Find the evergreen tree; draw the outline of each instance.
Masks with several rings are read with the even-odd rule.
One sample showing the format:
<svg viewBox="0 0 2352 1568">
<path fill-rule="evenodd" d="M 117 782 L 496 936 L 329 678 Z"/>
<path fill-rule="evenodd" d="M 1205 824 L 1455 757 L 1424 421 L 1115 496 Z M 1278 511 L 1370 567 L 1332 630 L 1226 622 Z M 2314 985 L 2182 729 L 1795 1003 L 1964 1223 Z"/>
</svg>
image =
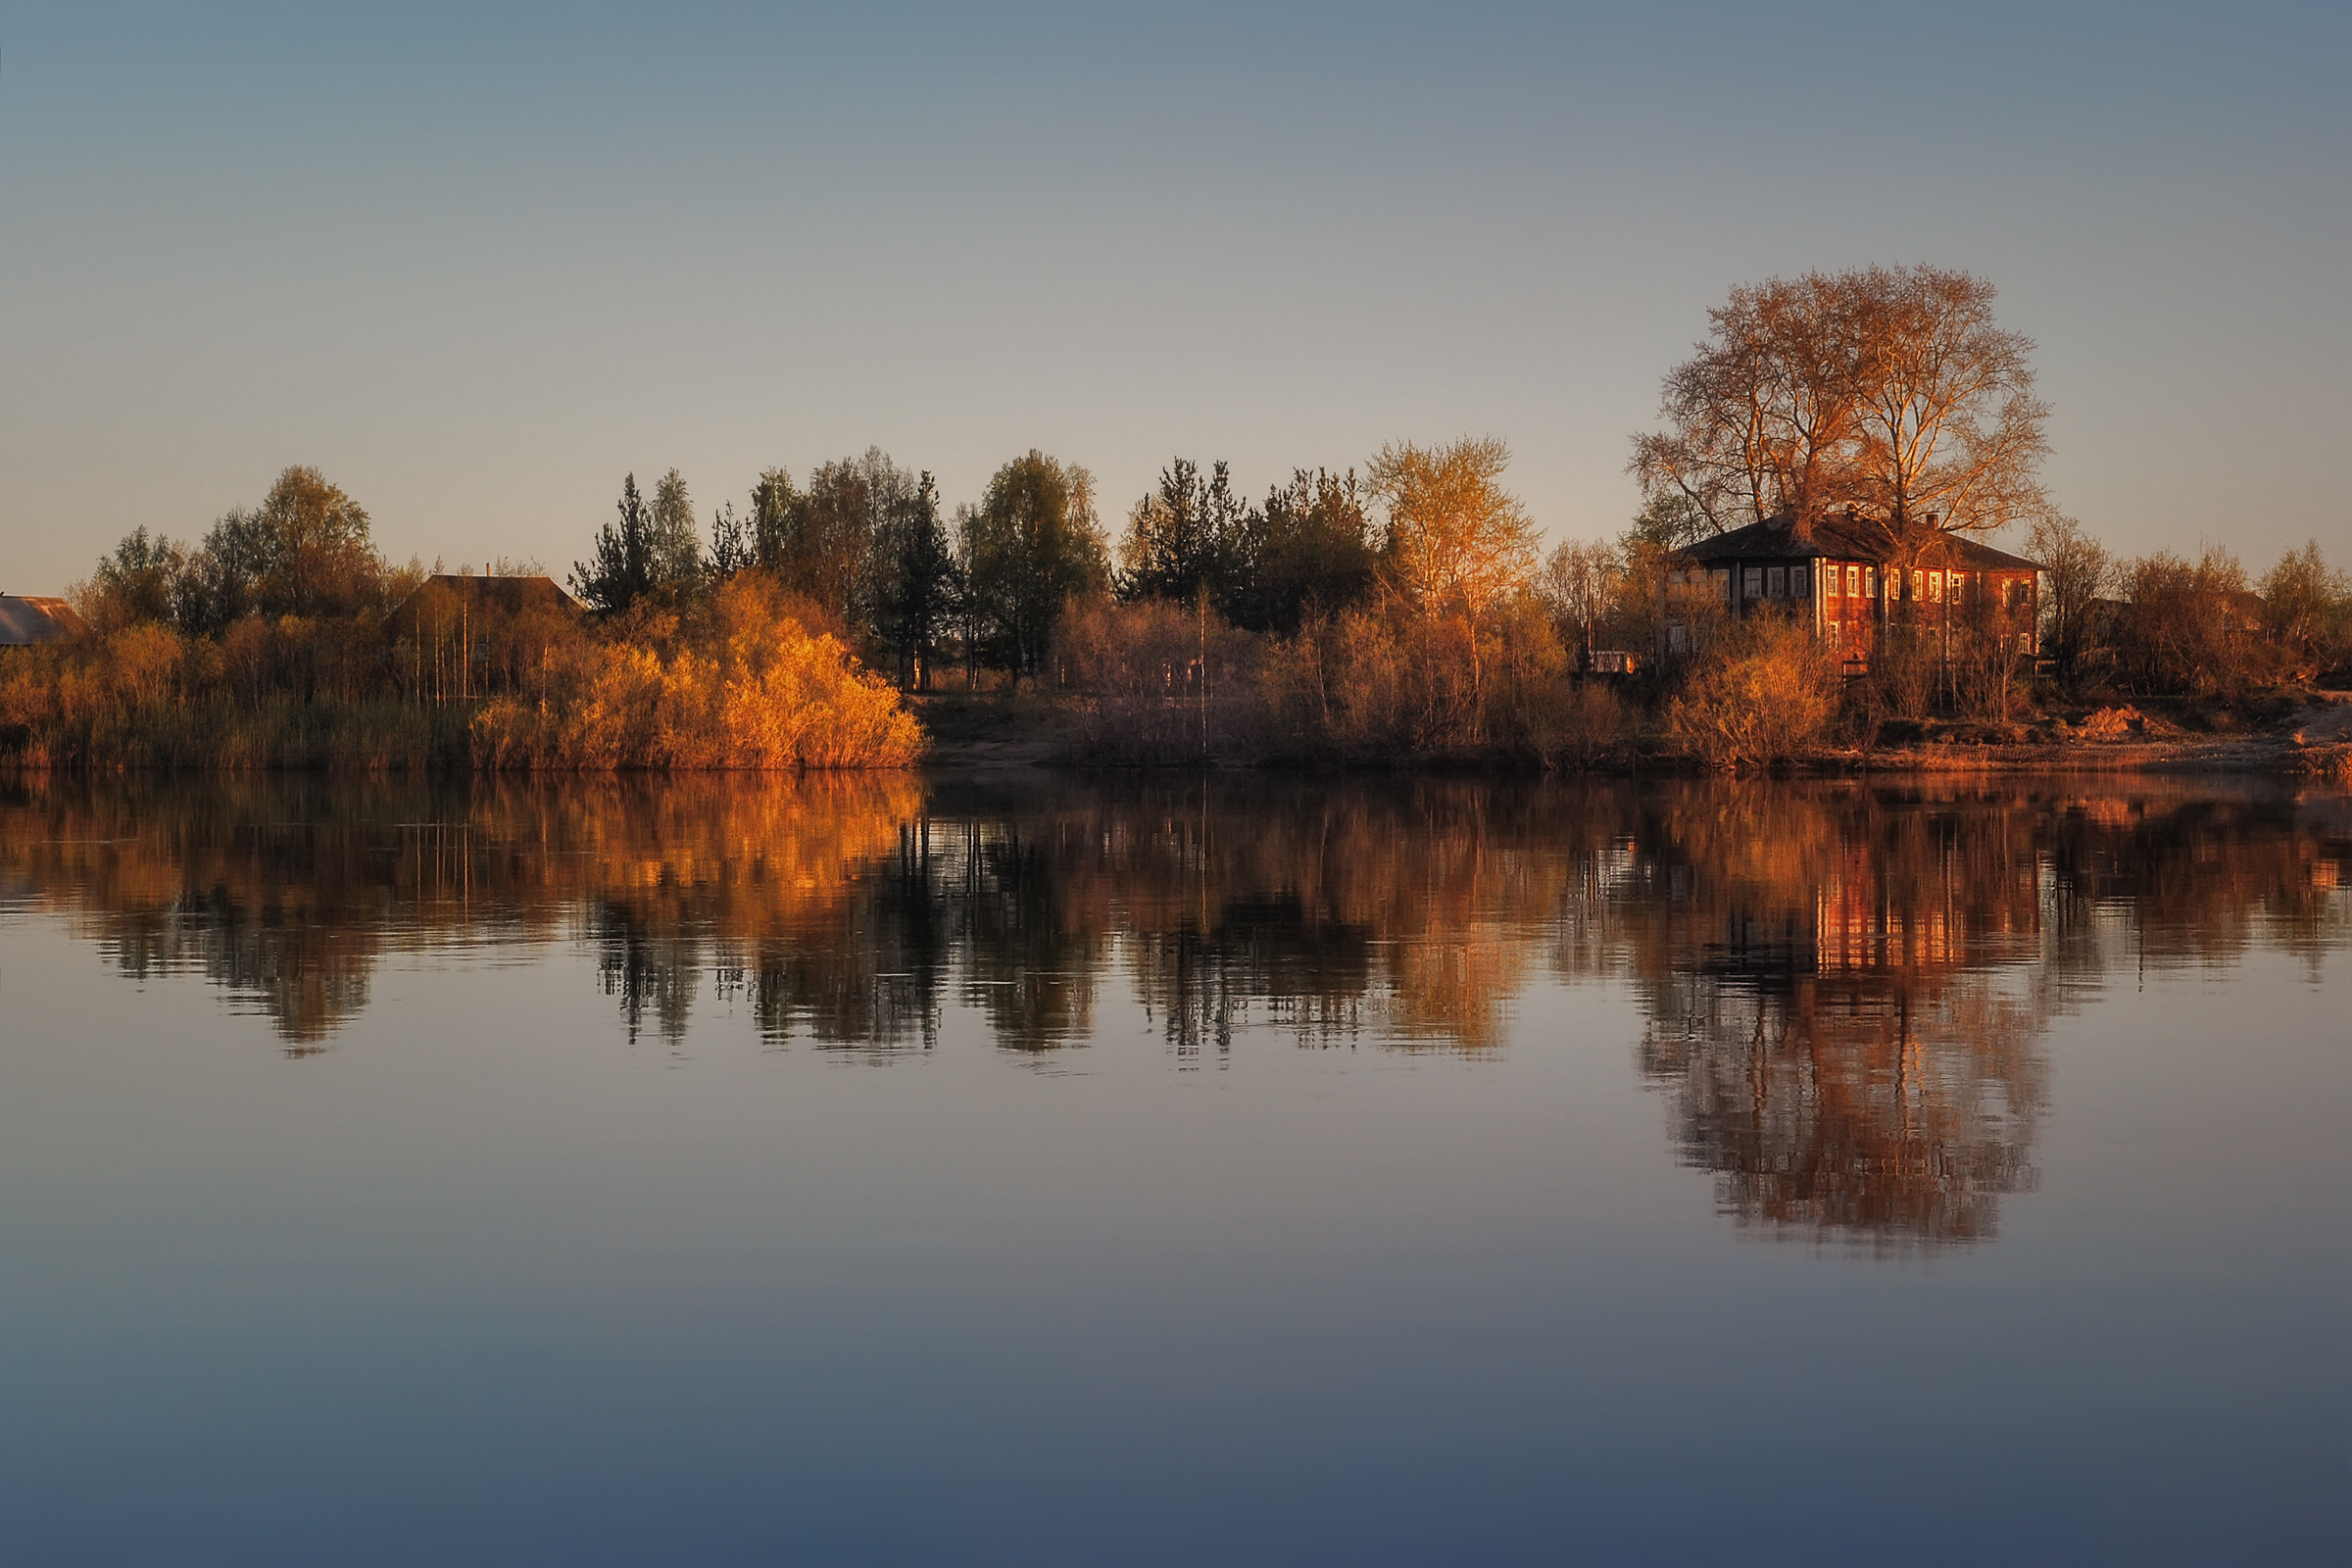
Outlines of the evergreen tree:
<svg viewBox="0 0 2352 1568">
<path fill-rule="evenodd" d="M 624 480 L 615 522 L 608 522 L 599 533 L 589 562 L 575 564 L 569 579 L 572 591 L 590 606 L 610 615 L 626 611 L 657 587 L 652 516 L 630 473 Z"/>
<path fill-rule="evenodd" d="M 902 687 L 928 690 L 936 649 L 955 619 L 962 594 L 961 570 L 941 519 L 935 481 L 926 469 L 910 494 L 892 503 L 877 553 L 882 563 L 875 606 L 876 632 L 897 659 Z"/>
<path fill-rule="evenodd" d="M 1128 532 L 1120 544 L 1121 567 L 1115 587 L 1123 600 L 1157 598 L 1189 603 L 1204 591 L 1221 604 L 1238 588 L 1250 511 L 1232 489 L 1228 467 L 1224 462 L 1213 463 L 1210 478 L 1203 480 L 1196 464 L 1179 457 L 1162 472 L 1157 490 L 1140 501 L 1130 513 Z"/>
<path fill-rule="evenodd" d="M 1271 487 L 1263 507 L 1247 514 L 1228 591 L 1218 604 L 1231 622 L 1249 629 L 1294 633 L 1311 608 L 1334 612 L 1360 600 L 1374 582 L 1379 558 L 1372 524 L 1352 468 L 1344 475 L 1298 469 L 1288 485 Z"/>
</svg>

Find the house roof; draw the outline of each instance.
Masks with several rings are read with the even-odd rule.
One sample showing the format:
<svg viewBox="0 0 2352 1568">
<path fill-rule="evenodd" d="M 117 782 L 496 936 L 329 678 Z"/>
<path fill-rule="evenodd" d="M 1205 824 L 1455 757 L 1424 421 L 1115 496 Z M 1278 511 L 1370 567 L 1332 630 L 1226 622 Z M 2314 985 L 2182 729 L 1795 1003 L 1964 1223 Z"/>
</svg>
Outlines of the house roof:
<svg viewBox="0 0 2352 1568">
<path fill-rule="evenodd" d="M 1886 564 L 1899 557 L 1893 530 L 1876 519 L 1846 514 L 1825 516 L 1801 531 L 1784 517 L 1760 521 L 1702 540 L 1681 552 L 1685 559 L 1703 564 L 1728 564 L 1754 561 L 1833 559 Z M 2038 564 L 1958 534 L 1942 533 L 1931 538 L 1918 556 L 1923 564 L 1984 570 L 2037 571 Z"/>
<path fill-rule="evenodd" d="M 539 609 L 578 612 L 582 607 L 549 575 L 526 575 L 494 576 L 439 573 L 429 576 L 419 588 L 391 612 L 396 622 L 416 614 L 421 596 L 435 589 L 476 606 L 491 605 L 512 614 Z"/>
<path fill-rule="evenodd" d="M 81 619 L 65 600 L 56 597 L 0 595 L 0 646 L 23 646 L 62 641 L 86 629 Z"/>
</svg>

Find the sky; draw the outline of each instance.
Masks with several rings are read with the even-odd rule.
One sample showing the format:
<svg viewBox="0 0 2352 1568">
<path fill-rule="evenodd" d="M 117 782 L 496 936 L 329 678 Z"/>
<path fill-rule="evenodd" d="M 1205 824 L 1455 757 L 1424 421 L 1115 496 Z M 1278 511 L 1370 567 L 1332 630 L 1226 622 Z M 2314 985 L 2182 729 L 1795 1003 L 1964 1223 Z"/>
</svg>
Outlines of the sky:
<svg viewBox="0 0 2352 1568">
<path fill-rule="evenodd" d="M 1034 447 L 1092 469 L 1110 524 L 1175 456 L 1225 461 L 1252 494 L 1298 467 L 1358 466 L 1384 442 L 1498 435 L 1514 453 L 1507 480 L 1549 539 L 1614 535 L 1638 508 L 1629 438 L 1655 423 L 1658 386 L 1733 285 L 1814 269 L 1927 262 L 1990 278 L 2000 321 L 2036 341 L 2054 503 L 2124 553 L 2229 545 L 2256 570 L 2310 536 L 2352 564 L 2352 514 L 2331 469 L 2352 423 L 2352 7 L 2336 5 L 850 6 L 0 6 L 0 591 L 58 592 L 137 525 L 191 539 L 291 464 L 314 464 L 365 505 L 395 560 L 538 560 L 562 575 L 612 513 L 622 477 L 681 469 L 705 517 L 778 464 L 794 472 L 875 446 L 971 501 L 998 465 Z"/>
</svg>

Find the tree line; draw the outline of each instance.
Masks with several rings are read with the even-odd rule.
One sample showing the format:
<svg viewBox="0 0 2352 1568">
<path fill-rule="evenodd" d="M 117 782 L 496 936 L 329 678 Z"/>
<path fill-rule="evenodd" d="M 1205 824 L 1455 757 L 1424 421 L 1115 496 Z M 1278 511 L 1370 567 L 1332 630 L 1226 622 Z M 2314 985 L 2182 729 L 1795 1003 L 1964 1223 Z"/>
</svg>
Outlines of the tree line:
<svg viewBox="0 0 2352 1568">
<path fill-rule="evenodd" d="M 1538 553 L 1533 522 L 1500 483 L 1509 453 L 1496 439 L 1466 439 L 1440 448 L 1392 443 L 1357 470 L 1298 467 L 1255 501 L 1238 491 L 1226 463 L 1175 458 L 1130 509 L 1115 545 L 1096 512 L 1096 482 L 1088 470 L 1034 450 L 997 469 L 980 500 L 945 516 L 932 474 L 906 469 L 879 449 L 814 468 L 804 487 L 782 466 L 762 471 L 740 512 L 730 500 L 699 526 L 683 476 L 670 469 L 646 498 L 633 475 L 569 580 L 582 599 L 608 618 L 684 605 L 746 573 L 765 574 L 912 690 L 926 690 L 943 654 L 953 654 L 970 676 L 986 668 L 1016 683 L 1050 673 L 1067 615 L 1091 603 L 1184 605 L 1243 632 L 1288 639 L 1309 624 L 1385 598 L 1393 611 L 1484 621 L 1506 598 L 1529 590 Z"/>
<path fill-rule="evenodd" d="M 1617 537 L 1540 548 L 1534 522 L 1504 483 L 1510 451 L 1493 437 L 1387 445 L 1355 466 L 1299 466 L 1254 494 L 1221 462 L 1175 457 L 1109 528 L 1089 470 L 1034 449 L 1000 466 L 976 501 L 947 508 L 933 476 L 873 448 L 795 474 L 777 466 L 704 517 L 675 467 L 642 490 L 633 472 L 567 576 L 586 620 L 429 586 L 421 563 L 394 565 L 374 547 L 368 511 L 313 467 L 288 467 L 255 507 L 230 509 L 192 544 L 134 529 L 76 590 L 93 647 L 16 663 L 0 701 L 0 731 L 51 734 L 68 755 L 98 755 L 98 714 L 127 736 L 172 702 L 238 706 L 488 703 L 495 715 L 396 723 L 391 753 L 640 762 L 863 756 L 866 743 L 781 719 L 786 686 L 871 735 L 878 702 L 929 691 L 953 668 L 965 687 L 1041 685 L 1076 701 L 1083 746 L 1102 758 L 1595 757 L 1646 731 L 1700 755 L 1754 760 L 1892 719 L 2013 718 L 2031 704 L 2036 662 L 2015 634 L 2032 629 L 2065 692 L 2223 696 L 2340 669 L 2352 652 L 2352 587 L 2312 543 L 2254 580 L 2226 550 L 2120 561 L 2052 506 L 2037 477 L 2047 410 L 2035 394 L 2029 340 L 1993 320 L 1991 284 L 1969 274 L 1917 266 L 1818 273 L 1733 288 L 1689 359 L 1663 377 L 1659 426 L 1632 443 L 1642 506 Z M 1708 534 L 1778 516 L 1803 531 L 1835 510 L 1883 522 L 1899 551 L 1950 534 L 2022 527 L 2046 574 L 2037 628 L 1984 604 L 1939 627 L 1933 654 L 1889 635 L 1857 684 L 1791 626 L 1729 620 L 1713 594 L 1674 570 L 1676 551 Z M 1630 679 L 1582 680 L 1609 649 L 1632 655 Z M 790 681 L 752 632 L 799 649 Z M 727 716 L 727 695 L 758 687 L 768 709 Z M 766 736 L 746 753 L 729 724 Z"/>
</svg>

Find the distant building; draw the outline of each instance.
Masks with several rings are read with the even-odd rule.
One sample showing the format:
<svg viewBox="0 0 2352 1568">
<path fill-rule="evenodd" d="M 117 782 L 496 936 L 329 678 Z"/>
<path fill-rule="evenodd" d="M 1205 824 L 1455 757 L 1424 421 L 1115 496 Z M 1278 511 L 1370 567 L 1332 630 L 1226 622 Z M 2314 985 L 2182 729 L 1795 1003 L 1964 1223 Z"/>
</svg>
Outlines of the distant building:
<svg viewBox="0 0 2352 1568">
<path fill-rule="evenodd" d="M 1735 618 L 1768 612 L 1791 615 L 1850 661 L 1866 662 L 1890 621 L 1935 630 L 1984 625 L 1993 612 L 2022 656 L 2037 653 L 2038 568 L 2035 564 L 1958 535 L 1933 530 L 1903 541 L 1886 524 L 1846 512 L 1803 526 L 1783 515 L 1748 525 L 1697 543 L 1675 554 L 1667 582 L 1709 586 Z M 1669 648 L 1687 641 L 1687 626 L 1668 621 Z"/>
<path fill-rule="evenodd" d="M 395 636 L 416 634 L 420 618 L 430 621 L 433 616 L 471 615 L 487 611 L 510 618 L 535 610 L 574 615 L 584 608 L 548 575 L 515 575 L 500 576 L 436 573 L 392 612 L 388 621 Z"/>
<path fill-rule="evenodd" d="M 0 595 L 0 646 L 27 646 L 59 642 L 84 633 L 86 624 L 64 599 L 53 597 Z"/>
</svg>

